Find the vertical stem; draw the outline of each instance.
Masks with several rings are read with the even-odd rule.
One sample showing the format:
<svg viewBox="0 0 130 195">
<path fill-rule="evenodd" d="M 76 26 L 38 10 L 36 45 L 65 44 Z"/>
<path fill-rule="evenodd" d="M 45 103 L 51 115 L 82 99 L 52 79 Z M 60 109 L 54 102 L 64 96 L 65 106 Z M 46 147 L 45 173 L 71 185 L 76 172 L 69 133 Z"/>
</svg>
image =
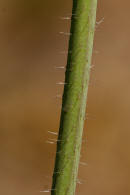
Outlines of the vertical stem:
<svg viewBox="0 0 130 195">
<path fill-rule="evenodd" d="M 80 157 L 80 152 L 82 140 L 82 135 L 84 123 L 86 106 L 87 95 L 90 73 L 91 58 L 92 54 L 93 42 L 95 27 L 97 0 L 73 0 L 73 6 L 71 24 L 70 38 L 69 45 L 68 54 L 68 58 L 65 76 L 65 83 L 63 97 L 62 102 L 62 106 L 60 126 L 58 139 L 57 144 L 57 149 L 55 167 L 53 177 L 53 181 L 51 195 L 75 195 L 76 182 L 77 178 L 78 168 Z"/>
</svg>

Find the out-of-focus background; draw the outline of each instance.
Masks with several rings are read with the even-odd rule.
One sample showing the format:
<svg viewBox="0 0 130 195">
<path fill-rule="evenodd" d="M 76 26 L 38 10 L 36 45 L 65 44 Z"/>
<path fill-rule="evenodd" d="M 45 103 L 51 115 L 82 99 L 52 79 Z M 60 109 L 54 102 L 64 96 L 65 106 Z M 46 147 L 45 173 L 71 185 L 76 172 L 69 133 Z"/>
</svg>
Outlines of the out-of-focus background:
<svg viewBox="0 0 130 195">
<path fill-rule="evenodd" d="M 0 146 L 0 194 L 5 195 L 38 195 L 43 193 L 41 191 L 50 189 L 55 155 L 55 144 L 49 144 L 49 139 L 56 139 L 47 131 L 58 131 L 60 114 L 62 87 L 56 83 L 64 80 L 64 69 L 57 69 L 57 66 L 66 66 L 66 53 L 68 45 L 68 37 L 61 34 L 58 32 L 69 32 L 70 20 L 63 20 L 63 17 L 71 15 L 72 0 L 57 0 L 53 1 L 41 0 L 34 1 L 12 0 L 1 0 L 0 3 Z M 98 0 L 98 6 L 97 21 L 93 57 L 90 85 L 89 90 L 86 123 L 84 131 L 82 153 L 76 194 L 83 195 L 85 194 L 90 195 L 130 195 L 130 187 L 129 183 L 130 179 L 130 117 L 130 57 L 129 53 L 130 49 L 130 10 L 129 12 L 130 2 L 127 0 L 123 1 L 119 0 L 108 0 L 110 1 Z"/>
</svg>

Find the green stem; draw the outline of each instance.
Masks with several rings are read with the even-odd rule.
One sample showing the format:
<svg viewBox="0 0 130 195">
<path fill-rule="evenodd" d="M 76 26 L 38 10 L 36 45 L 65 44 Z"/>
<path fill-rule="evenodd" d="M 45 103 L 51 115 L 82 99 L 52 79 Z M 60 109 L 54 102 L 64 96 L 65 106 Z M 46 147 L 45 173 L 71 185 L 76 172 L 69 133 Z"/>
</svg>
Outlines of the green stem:
<svg viewBox="0 0 130 195">
<path fill-rule="evenodd" d="M 82 140 L 82 136 L 85 116 L 86 105 L 87 95 L 90 73 L 91 58 L 92 54 L 93 42 L 95 27 L 97 0 L 73 0 L 73 6 L 71 24 L 70 39 L 69 43 L 68 58 L 65 77 L 65 83 L 63 96 L 61 116 L 60 126 L 58 139 L 57 144 L 57 149 L 55 167 L 53 177 L 53 182 L 51 194 L 54 195 L 74 195 L 75 191 L 77 178 L 78 168 L 80 157 L 80 152 Z"/>
</svg>

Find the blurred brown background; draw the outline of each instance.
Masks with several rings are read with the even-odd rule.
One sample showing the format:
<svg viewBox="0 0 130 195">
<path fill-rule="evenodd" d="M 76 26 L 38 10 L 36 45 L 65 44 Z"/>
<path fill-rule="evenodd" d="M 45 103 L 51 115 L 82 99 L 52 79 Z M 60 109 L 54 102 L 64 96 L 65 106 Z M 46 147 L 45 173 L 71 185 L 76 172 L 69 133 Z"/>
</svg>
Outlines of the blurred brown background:
<svg viewBox="0 0 130 195">
<path fill-rule="evenodd" d="M 55 152 L 55 144 L 50 144 L 46 141 L 50 139 L 55 139 L 55 136 L 48 133 L 48 131 L 57 131 L 59 122 L 60 114 L 61 99 L 56 97 L 57 94 L 62 94 L 62 86 L 57 85 L 56 83 L 64 80 L 64 70 L 59 70 L 54 67 L 59 66 L 65 66 L 66 62 L 66 55 L 61 51 L 67 51 L 68 37 L 58 34 L 62 31 L 69 32 L 70 21 L 61 20 L 61 17 L 70 16 L 72 3 L 70 0 L 62 1 L 58 0 L 52 1 L 42 0 L 32 1 L 1 0 L 0 3 L 0 141 L 1 145 L 0 150 L 0 194 L 5 195 L 40 195 L 40 191 L 49 189 L 51 185 L 51 177 L 53 169 Z M 87 167 L 80 164 L 79 177 L 79 181 L 77 185 L 77 194 L 98 195 L 130 195 L 130 187 L 129 183 L 130 177 L 130 125 L 129 121 L 130 107 L 130 57 L 129 53 L 130 47 L 130 10 L 130 2 L 127 0 L 123 1 L 119 0 L 110 1 L 98 0 L 98 7 L 97 22 L 104 18 L 104 22 L 97 26 L 96 31 L 92 64 L 95 65 L 91 72 L 91 78 L 89 90 L 87 113 L 87 118 L 84 132 L 81 162 L 88 163 Z"/>
</svg>

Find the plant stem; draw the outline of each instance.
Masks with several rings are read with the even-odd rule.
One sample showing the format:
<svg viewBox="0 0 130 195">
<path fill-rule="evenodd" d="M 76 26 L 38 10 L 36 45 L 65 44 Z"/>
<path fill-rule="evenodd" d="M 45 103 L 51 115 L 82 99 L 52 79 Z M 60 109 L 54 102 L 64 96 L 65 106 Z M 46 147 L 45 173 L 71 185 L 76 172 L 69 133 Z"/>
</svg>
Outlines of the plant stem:
<svg viewBox="0 0 130 195">
<path fill-rule="evenodd" d="M 80 152 L 82 140 L 82 136 L 85 116 L 86 105 L 87 95 L 90 73 L 91 58 L 92 54 L 93 42 L 95 27 L 97 0 L 73 0 L 73 4 L 71 24 L 70 37 L 68 53 L 68 57 L 66 70 L 65 77 L 65 83 L 62 104 L 61 119 L 60 123 L 59 134 L 57 144 L 57 151 L 56 156 L 55 167 L 53 177 L 53 181 L 51 193 L 53 195 L 74 195 L 75 193 L 76 184 L 78 171 L 78 167 L 80 158 Z"/>
</svg>

